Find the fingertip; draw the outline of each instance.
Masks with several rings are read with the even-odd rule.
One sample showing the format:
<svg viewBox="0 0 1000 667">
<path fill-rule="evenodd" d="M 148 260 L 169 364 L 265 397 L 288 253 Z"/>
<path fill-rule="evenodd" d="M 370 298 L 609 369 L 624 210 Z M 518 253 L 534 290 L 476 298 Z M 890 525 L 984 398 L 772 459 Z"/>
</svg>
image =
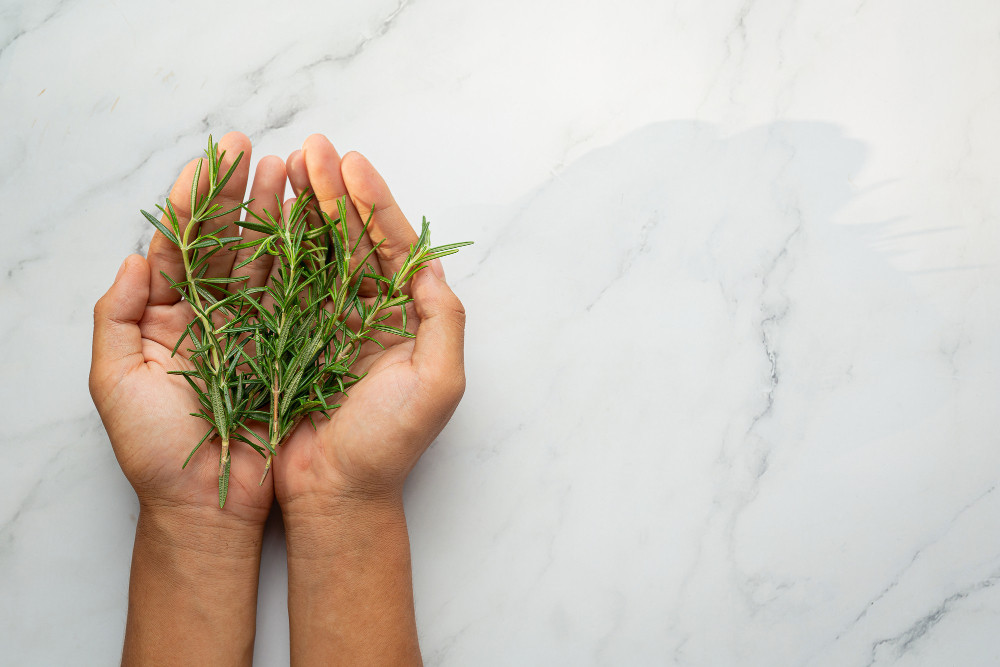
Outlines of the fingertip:
<svg viewBox="0 0 1000 667">
<path fill-rule="evenodd" d="M 387 205 L 385 199 L 390 196 L 386 182 L 366 157 L 355 151 L 351 151 L 341 159 L 341 171 L 342 177 L 353 199 L 363 203 L 362 208 L 366 208 L 374 204 L 380 209 Z"/>
<path fill-rule="evenodd" d="M 149 265 L 146 258 L 139 254 L 134 253 L 125 258 L 119 273 L 119 276 L 115 283 L 126 279 L 130 284 L 140 284 L 144 283 L 148 290 L 149 278 Z"/>
<path fill-rule="evenodd" d="M 295 192 L 300 193 L 308 189 L 310 185 L 304 154 L 302 150 L 295 150 L 288 157 L 285 164 L 288 178 Z"/>
<path fill-rule="evenodd" d="M 149 264 L 145 258 L 137 254 L 130 254 L 122 263 L 112 285 L 99 302 L 95 312 L 103 315 L 104 318 L 119 321 L 138 321 L 148 300 L 150 279 Z"/>
<path fill-rule="evenodd" d="M 442 281 L 446 282 L 446 277 L 444 272 L 443 265 L 440 258 L 436 258 L 429 263 L 429 269 Z"/>
<path fill-rule="evenodd" d="M 102 395 L 131 369 L 142 364 L 142 340 L 138 324 L 144 315 L 149 294 L 150 274 L 148 262 L 141 255 L 133 254 L 124 259 L 115 282 L 94 306 L 94 333 L 90 388 L 95 397 Z"/>
<path fill-rule="evenodd" d="M 342 157 L 341 162 L 341 169 L 342 175 L 346 184 L 356 186 L 364 184 L 371 180 L 372 175 L 378 175 L 368 159 L 357 151 L 351 151 Z"/>
<path fill-rule="evenodd" d="M 464 336 L 466 315 L 464 306 L 448 285 L 430 270 L 421 270 L 413 277 L 411 286 L 415 309 L 421 321 L 417 329 L 413 360 L 419 371 L 442 380 L 454 380 L 457 396 L 464 390 L 464 373 L 458 372 L 463 367 L 464 351 Z"/>
<path fill-rule="evenodd" d="M 113 284 L 117 283 L 123 274 L 127 271 L 129 260 L 131 255 L 125 259 L 118 270 L 115 277 Z"/>
<path fill-rule="evenodd" d="M 225 134 L 219 141 L 220 148 L 224 145 L 228 147 L 249 153 L 251 149 L 251 141 L 244 133 L 237 131 L 232 131 Z"/>
<path fill-rule="evenodd" d="M 226 184 L 224 191 L 234 193 L 238 191 L 245 190 L 250 168 L 250 162 L 252 155 L 252 146 L 246 135 L 240 132 L 234 131 L 226 134 L 219 142 L 219 153 L 222 157 L 220 172 L 225 173 L 239 159 L 239 163 L 234 174 L 234 178 Z"/>
<path fill-rule="evenodd" d="M 415 302 L 420 301 L 426 301 L 429 296 L 433 293 L 434 285 L 427 284 L 429 280 L 436 280 L 435 275 L 428 276 L 428 271 L 425 269 L 420 269 L 413 274 L 410 280 L 410 290 Z"/>
<path fill-rule="evenodd" d="M 436 260 L 441 271 L 440 275 L 435 269 L 434 262 L 429 263 L 427 267 L 418 271 L 411 279 L 411 290 L 418 309 L 418 313 L 421 317 L 444 309 L 450 311 L 464 311 L 464 307 L 444 278 L 443 273 L 439 260 Z"/>
<path fill-rule="evenodd" d="M 370 165 L 370 163 L 364 155 L 357 151 L 351 150 L 342 156 L 342 169 L 346 167 L 349 168 L 359 167 L 366 164 Z"/>
<path fill-rule="evenodd" d="M 327 137 L 321 134 L 313 134 L 304 142 L 301 150 L 305 165 L 310 172 L 320 169 L 326 169 L 339 164 L 340 158 L 334 146 Z"/>
<path fill-rule="evenodd" d="M 284 168 L 286 162 L 278 156 L 273 154 L 271 155 L 267 155 L 262 158 L 258 164 L 258 167 L 263 167 L 267 169 Z"/>
<path fill-rule="evenodd" d="M 304 154 L 310 149 L 319 149 L 327 147 L 327 146 L 332 147 L 332 142 L 324 135 L 320 133 L 313 133 L 303 142 L 302 150 Z"/>
<path fill-rule="evenodd" d="M 279 179 L 284 180 L 286 173 L 286 162 L 276 155 L 269 155 L 262 158 L 258 164 L 257 169 L 258 176 L 273 180 Z"/>
<path fill-rule="evenodd" d="M 340 168 L 340 157 L 333 145 L 326 137 L 320 134 L 314 134 L 307 139 L 303 146 L 302 152 L 308 186 L 314 192 L 321 207 L 325 206 L 332 209 L 334 200 L 346 193 Z"/>
</svg>

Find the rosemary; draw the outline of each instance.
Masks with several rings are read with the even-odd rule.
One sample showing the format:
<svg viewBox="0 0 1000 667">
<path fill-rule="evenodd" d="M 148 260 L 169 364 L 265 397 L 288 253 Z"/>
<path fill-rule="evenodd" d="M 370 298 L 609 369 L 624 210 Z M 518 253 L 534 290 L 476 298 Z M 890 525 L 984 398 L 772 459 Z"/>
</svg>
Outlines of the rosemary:
<svg viewBox="0 0 1000 667">
<path fill-rule="evenodd" d="M 409 280 L 431 260 L 453 254 L 469 242 L 432 247 L 426 217 L 417 242 L 411 248 L 400 269 L 391 276 L 381 275 L 370 262 L 381 241 L 359 259 L 357 251 L 374 215 L 374 207 L 357 238 L 351 238 L 347 226 L 346 196 L 337 201 L 338 216 L 335 220 L 317 208 L 309 191 L 299 194 L 289 211 L 275 218 L 268 212 L 258 216 L 248 208 L 249 200 L 225 211 L 215 200 L 243 157 L 242 152 L 224 174 L 219 174 L 223 155 L 210 136 L 207 150 L 208 192 L 199 194 L 200 162 L 191 187 L 191 219 L 183 230 L 170 200 L 158 207 L 170 224 L 169 228 L 145 210 L 141 213 L 181 251 L 185 275 L 178 280 L 163 274 L 191 307 L 193 318 L 173 349 L 175 354 L 186 339 L 193 370 L 169 371 L 183 376 L 198 395 L 201 409 L 192 415 L 208 422 L 209 428 L 181 466 L 185 466 L 204 443 L 217 436 L 221 444 L 219 470 L 219 505 L 225 505 L 231 464 L 230 445 L 234 440 L 249 445 L 264 458 L 262 485 L 278 449 L 301 422 L 319 413 L 325 417 L 340 404 L 332 402 L 364 377 L 351 371 L 366 340 L 382 347 L 376 332 L 412 338 L 406 327 L 406 306 L 413 300 L 403 291 Z M 247 277 L 206 277 L 209 259 L 216 253 L 254 247 L 253 255 L 233 268 L 237 270 L 269 253 L 278 265 L 271 281 L 265 287 L 225 290 Z M 202 234 L 201 223 L 245 209 L 249 217 L 240 225 L 263 235 L 245 243 L 241 236 L 221 237 L 222 230 Z M 363 280 L 375 285 L 375 296 L 359 296 Z M 250 427 L 255 422 L 267 424 L 267 439 Z M 397 312 L 402 316 L 398 328 L 385 322 Z M 311 203 L 316 217 L 309 217 Z"/>
</svg>

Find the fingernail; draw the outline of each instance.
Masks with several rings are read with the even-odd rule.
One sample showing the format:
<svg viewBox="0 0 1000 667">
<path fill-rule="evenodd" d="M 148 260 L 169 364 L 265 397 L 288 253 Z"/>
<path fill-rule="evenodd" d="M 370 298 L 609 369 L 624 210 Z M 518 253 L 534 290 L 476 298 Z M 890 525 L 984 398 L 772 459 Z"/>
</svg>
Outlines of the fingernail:
<svg viewBox="0 0 1000 667">
<path fill-rule="evenodd" d="M 117 282 L 125 271 L 129 260 L 128 256 L 123 262 L 118 271 L 113 282 L 117 283 Z"/>
<path fill-rule="evenodd" d="M 442 263 L 440 259 L 434 259 L 429 263 L 429 267 L 434 274 L 442 281 L 446 281 L 445 275 Z"/>
</svg>

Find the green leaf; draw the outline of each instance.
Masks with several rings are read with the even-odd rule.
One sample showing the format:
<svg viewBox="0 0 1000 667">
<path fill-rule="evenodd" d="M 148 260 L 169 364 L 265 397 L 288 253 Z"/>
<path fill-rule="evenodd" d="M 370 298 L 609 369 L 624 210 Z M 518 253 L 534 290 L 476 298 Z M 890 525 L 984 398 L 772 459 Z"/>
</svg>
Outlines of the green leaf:
<svg viewBox="0 0 1000 667">
<path fill-rule="evenodd" d="M 197 211 L 198 189 L 202 165 L 202 161 L 200 159 L 197 163 L 195 172 L 192 181 L 191 193 L 190 210 L 193 216 L 195 211 Z"/>
<path fill-rule="evenodd" d="M 203 216 L 201 221 L 206 221 L 229 215 L 230 215 L 244 208 L 244 203 L 240 203 L 240 204 L 230 209 L 223 211 L 221 206 L 216 205 L 221 212 L 214 213 L 210 215 Z"/>
<path fill-rule="evenodd" d="M 360 276 L 361 279 L 368 278 L 387 284 L 392 284 L 392 281 L 388 278 L 379 274 L 369 271 L 367 271 Z"/>
<path fill-rule="evenodd" d="M 406 338 L 415 338 L 415 335 L 403 329 L 376 324 L 369 327 L 373 330 L 392 334 Z"/>
<path fill-rule="evenodd" d="M 163 271 L 161 269 L 160 273 L 166 280 L 172 284 L 177 284 L 170 276 Z"/>
<path fill-rule="evenodd" d="M 220 248 L 224 246 L 224 242 L 220 239 L 215 238 L 209 235 L 201 237 L 194 243 L 189 246 L 189 249 L 194 250 L 198 250 L 206 248 Z"/>
<path fill-rule="evenodd" d="M 197 444 L 192 450 L 182 465 L 182 469 L 186 468 L 187 465 L 193 456 L 214 431 L 214 428 L 209 428 L 209 429 Z"/>
<path fill-rule="evenodd" d="M 245 220 L 239 223 L 242 228 L 271 236 L 276 230 L 273 226 L 248 221 L 250 220 Z M 254 217 L 259 217 L 255 215 Z"/>
<path fill-rule="evenodd" d="M 220 509 L 223 508 L 227 497 L 231 463 L 231 458 L 227 458 L 224 466 L 223 473 L 219 478 L 219 505 Z"/>
<path fill-rule="evenodd" d="M 167 211 L 169 214 L 174 231 L 178 238 L 180 238 L 180 222 L 172 203 L 172 201 L 168 198 L 166 202 Z"/>
<path fill-rule="evenodd" d="M 434 247 L 427 250 L 428 253 L 434 253 L 444 251 L 450 251 L 455 250 L 456 252 L 459 248 L 469 246 L 474 244 L 474 242 L 461 242 L 457 243 L 439 246 Z"/>
<path fill-rule="evenodd" d="M 179 245 L 179 241 L 172 231 L 170 230 L 151 214 L 143 209 L 141 212 L 151 224 L 165 236 L 169 240 L 175 245 Z"/>
<path fill-rule="evenodd" d="M 268 450 L 251 441 L 244 436 L 238 433 L 232 435 L 233 440 L 234 439 L 249 445 L 263 457 L 266 457 L 266 453 Z M 252 433 L 252 431 L 247 431 Z M 255 437 L 257 435 L 254 433 Z"/>
<path fill-rule="evenodd" d="M 229 277 L 203 278 L 198 282 L 205 284 L 217 285 L 234 283 L 246 281 L 250 276 L 231 276 Z"/>
<path fill-rule="evenodd" d="M 362 335 L 358 338 L 368 340 L 376 344 L 380 348 L 384 350 L 385 346 L 379 341 L 367 335 Z"/>
<path fill-rule="evenodd" d="M 244 155 L 244 151 L 240 153 L 236 158 L 223 178 L 217 183 L 216 189 L 220 191 L 222 190 L 231 178 Z M 220 163 L 225 153 L 224 152 L 219 158 Z"/>
<path fill-rule="evenodd" d="M 187 337 L 188 333 L 187 328 L 181 335 L 178 339 L 173 348 L 171 352 L 171 357 L 175 356 L 176 353 L 182 342 Z M 190 326 L 188 324 L 188 329 Z"/>
</svg>

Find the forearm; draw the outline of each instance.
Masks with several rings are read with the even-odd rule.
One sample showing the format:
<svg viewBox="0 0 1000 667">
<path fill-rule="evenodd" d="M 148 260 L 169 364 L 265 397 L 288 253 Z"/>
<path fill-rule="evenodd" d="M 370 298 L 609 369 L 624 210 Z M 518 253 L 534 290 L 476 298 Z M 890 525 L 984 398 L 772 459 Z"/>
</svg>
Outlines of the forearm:
<svg viewBox="0 0 1000 667">
<path fill-rule="evenodd" d="M 390 501 L 334 501 L 323 507 L 300 511 L 283 509 L 285 517 L 289 580 L 289 611 L 292 665 L 421 665 L 414 614 L 409 543 L 401 498 Z"/>
<path fill-rule="evenodd" d="M 216 508 L 208 508 L 213 514 L 173 508 L 140 508 L 133 555 L 129 592 L 129 604 L 122 665 L 181 664 L 250 665 L 252 661 L 262 529 L 233 521 Z"/>
</svg>

